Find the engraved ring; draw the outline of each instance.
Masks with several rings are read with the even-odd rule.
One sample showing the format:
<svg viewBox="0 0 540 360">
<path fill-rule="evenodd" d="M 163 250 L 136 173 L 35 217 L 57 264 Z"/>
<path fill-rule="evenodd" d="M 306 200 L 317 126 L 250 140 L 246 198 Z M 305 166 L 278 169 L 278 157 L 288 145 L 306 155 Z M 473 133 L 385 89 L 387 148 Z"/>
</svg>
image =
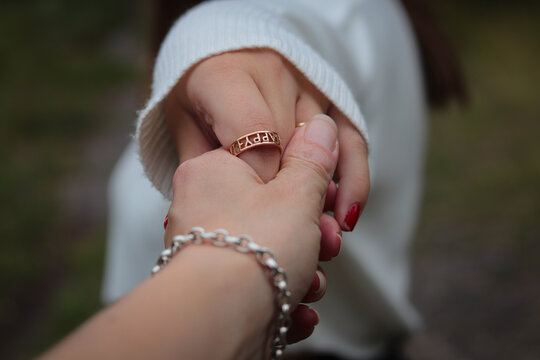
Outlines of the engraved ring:
<svg viewBox="0 0 540 360">
<path fill-rule="evenodd" d="M 275 146 L 279 148 L 281 153 L 283 150 L 280 138 L 277 132 L 271 131 L 261 130 L 244 135 L 235 140 L 230 147 L 229 151 L 232 155 L 237 156 L 243 152 L 258 146 L 267 145 Z"/>
</svg>

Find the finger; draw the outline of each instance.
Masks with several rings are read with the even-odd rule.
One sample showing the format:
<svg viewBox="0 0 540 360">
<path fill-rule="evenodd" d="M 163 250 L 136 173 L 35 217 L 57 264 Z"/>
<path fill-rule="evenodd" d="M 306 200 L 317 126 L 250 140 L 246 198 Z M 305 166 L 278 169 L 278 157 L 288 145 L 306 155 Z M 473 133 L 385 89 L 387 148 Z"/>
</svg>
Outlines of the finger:
<svg viewBox="0 0 540 360">
<path fill-rule="evenodd" d="M 309 121 L 315 114 L 326 113 L 329 107 L 329 100 L 300 72 L 293 65 L 280 55 L 270 50 L 267 51 L 259 51 L 253 55 L 257 57 L 257 66 L 251 67 L 251 72 L 256 83 L 270 109 L 275 117 L 278 112 L 287 112 L 292 111 L 292 119 L 296 124 Z"/>
<path fill-rule="evenodd" d="M 250 74 L 233 67 L 222 67 L 206 69 L 207 66 L 216 66 L 209 60 L 199 66 L 190 77 L 187 84 L 188 97 L 204 115 L 203 117 L 225 149 L 229 149 L 232 143 L 237 139 L 249 133 L 257 131 L 274 131 L 278 133 L 283 144 L 287 144 L 293 131 L 291 124 L 293 119 L 286 119 L 284 114 L 278 112 L 275 117 Z M 239 154 L 239 158 L 244 160 L 255 169 L 263 181 L 267 182 L 274 177 L 279 168 L 281 153 L 278 147 L 270 146 L 260 146 Z"/>
<path fill-rule="evenodd" d="M 327 188 L 325 201 L 323 211 L 333 211 L 335 206 L 335 201 L 337 194 L 337 188 L 336 183 L 332 180 Z"/>
<path fill-rule="evenodd" d="M 281 138 L 282 148 L 286 147 L 293 132 L 295 127 L 295 115 L 296 101 L 298 94 L 298 87 L 296 81 L 284 60 L 280 55 L 270 51 L 263 51 L 251 54 L 256 60 L 257 66 L 253 66 L 249 68 L 253 80 L 270 111 L 272 118 L 279 123 L 281 130 L 277 132 Z M 247 151 L 238 156 L 255 168 L 260 175 L 264 182 L 266 182 L 275 177 L 278 169 L 267 166 L 273 163 L 276 149 L 271 147 L 259 148 L 258 151 Z"/>
<path fill-rule="evenodd" d="M 320 266 L 318 266 L 311 285 L 308 291 L 304 297 L 301 302 L 306 303 L 315 302 L 321 299 L 324 295 L 326 291 L 327 287 L 327 280 L 326 276 L 324 272 Z"/>
<path fill-rule="evenodd" d="M 293 74 L 293 68 L 281 55 L 269 50 L 265 51 L 263 50 L 250 55 L 256 60 L 249 63 L 253 65 L 249 69 L 254 81 L 263 97 L 274 119 L 284 119 L 284 125 L 288 130 L 290 135 L 294 131 L 295 125 L 295 118 L 296 104 L 299 93 L 298 83 Z"/>
<path fill-rule="evenodd" d="M 337 170 L 339 179 L 339 183 L 334 210 L 334 215 L 344 231 L 352 231 L 367 201 L 369 190 L 369 170 L 367 158 L 367 147 L 364 140 L 358 131 L 354 126 L 338 109 L 334 107 L 330 109 L 330 114 L 335 120 L 339 130 L 339 144 L 340 158 Z"/>
<path fill-rule="evenodd" d="M 165 99 L 163 104 L 166 123 L 176 148 L 178 157 L 180 163 L 212 150 L 217 146 L 216 141 L 211 138 L 207 131 L 205 132 L 195 117 L 183 108 L 178 98 L 178 92 L 176 87 Z"/>
<path fill-rule="evenodd" d="M 287 334 L 287 343 L 290 344 L 298 342 L 307 338 L 313 333 L 315 327 L 319 321 L 319 317 L 316 311 L 312 309 L 306 305 L 300 304 L 291 314 L 291 326 Z"/>
<path fill-rule="evenodd" d="M 328 101 L 311 83 L 306 83 L 296 102 L 296 123 L 306 123 L 311 120 L 312 117 L 318 114 L 326 114 L 330 103 Z"/>
<path fill-rule="evenodd" d="M 338 223 L 332 216 L 326 214 L 322 214 L 320 218 L 319 227 L 321 231 L 321 244 L 319 256 L 319 261 L 328 261 L 337 256 L 340 252 L 342 239 L 341 235 L 341 231 L 340 227 Z"/>
<path fill-rule="evenodd" d="M 332 119 L 325 115 L 315 115 L 305 126 L 297 128 L 283 156 L 281 169 L 275 184 L 286 188 L 293 187 L 296 194 L 304 199 L 313 198 L 318 198 L 322 208 L 324 196 L 336 166 L 338 156 L 337 129 Z"/>
</svg>

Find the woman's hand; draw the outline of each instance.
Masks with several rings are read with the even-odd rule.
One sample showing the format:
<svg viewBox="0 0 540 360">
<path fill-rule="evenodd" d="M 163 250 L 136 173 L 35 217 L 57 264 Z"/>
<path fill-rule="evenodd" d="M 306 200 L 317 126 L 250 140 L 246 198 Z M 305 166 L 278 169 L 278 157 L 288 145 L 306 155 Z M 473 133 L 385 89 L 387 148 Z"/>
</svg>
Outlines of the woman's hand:
<svg viewBox="0 0 540 360">
<path fill-rule="evenodd" d="M 220 54 L 204 60 L 189 71 L 179 82 L 164 102 L 166 120 L 175 143 L 181 164 L 185 161 L 222 146 L 226 149 L 238 138 L 248 133 L 259 130 L 272 130 L 278 133 L 284 146 L 288 144 L 297 124 L 308 121 L 316 114 L 327 114 L 334 119 L 339 129 L 340 157 L 337 170 L 338 188 L 333 183 L 329 189 L 328 210 L 333 210 L 336 219 L 343 230 L 350 231 L 354 228 L 359 215 L 367 200 L 369 188 L 369 176 L 366 145 L 363 138 L 351 122 L 293 66 L 277 53 L 267 49 L 255 49 Z M 267 182 L 274 178 L 280 166 L 280 153 L 276 147 L 260 147 L 243 153 L 238 156 L 252 167 L 263 182 Z"/>
<path fill-rule="evenodd" d="M 165 240 L 168 245 L 174 235 L 186 233 L 194 226 L 201 226 L 210 230 L 221 228 L 227 229 L 231 234 L 248 234 L 260 245 L 270 248 L 275 254 L 278 264 L 287 271 L 293 304 L 298 304 L 311 285 L 317 266 L 321 245 L 320 221 L 327 188 L 334 172 L 338 157 L 337 130 L 333 121 L 325 115 L 319 115 L 308 121 L 306 125 L 297 129 L 284 153 L 280 170 L 275 178 L 265 184 L 250 166 L 221 148 L 182 163 L 176 171 L 173 182 L 173 200 L 169 212 Z M 326 241 L 322 246 L 335 246 L 332 241 Z"/>
<path fill-rule="evenodd" d="M 281 169 L 276 178 L 264 184 L 252 168 L 222 149 L 216 150 L 184 162 L 176 172 L 173 183 L 173 201 L 169 214 L 165 237 L 166 244 L 170 243 L 173 235 L 186 232 L 195 225 L 211 229 L 224 228 L 235 234 L 248 233 L 261 245 L 272 249 L 278 262 L 288 273 L 293 306 L 297 305 L 299 301 L 308 302 L 317 301 L 322 297 L 326 288 L 326 278 L 321 269 L 316 267 L 318 259 L 328 260 L 339 252 L 341 238 L 338 224 L 329 215 L 322 215 L 322 209 L 328 185 L 333 174 L 338 155 L 337 129 L 331 118 L 319 115 L 298 130 L 284 153 Z M 300 305 L 292 314 L 293 324 L 288 334 L 288 343 L 300 341 L 311 334 L 318 320 L 317 315 L 305 305 Z"/>
<path fill-rule="evenodd" d="M 254 258 L 228 249 L 221 249 L 211 246 L 190 246 L 174 257 L 166 267 L 151 279 L 139 285 L 120 300 L 96 315 L 42 357 L 48 359 L 150 358 L 155 359 L 183 358 L 188 359 L 250 359 L 263 357 L 268 337 L 269 324 L 273 318 L 275 292 Z M 226 228 L 233 234 L 250 234 L 258 244 L 272 249 L 279 265 L 284 268 L 288 276 L 288 289 L 292 292 L 291 305 L 296 306 L 309 287 L 316 269 L 321 242 L 320 219 L 326 192 L 337 163 L 338 151 L 336 128 L 331 119 L 323 115 L 314 118 L 307 125 L 296 130 L 284 154 L 280 171 L 274 179 L 264 184 L 250 166 L 222 149 L 215 150 L 183 163 L 175 174 L 173 187 L 174 191 L 165 238 L 170 242 L 173 234 L 185 233 L 193 226 L 202 226 L 208 229 Z"/>
</svg>

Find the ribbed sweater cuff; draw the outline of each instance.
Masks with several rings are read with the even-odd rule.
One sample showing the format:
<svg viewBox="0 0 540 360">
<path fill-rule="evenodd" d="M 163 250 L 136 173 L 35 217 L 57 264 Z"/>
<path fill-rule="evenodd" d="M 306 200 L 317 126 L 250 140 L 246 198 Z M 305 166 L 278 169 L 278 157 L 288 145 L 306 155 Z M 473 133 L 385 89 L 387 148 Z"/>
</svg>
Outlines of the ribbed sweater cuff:
<svg viewBox="0 0 540 360">
<path fill-rule="evenodd" d="M 172 195 L 172 178 L 178 163 L 178 158 L 171 138 L 167 130 L 162 108 L 162 101 L 186 71 L 205 58 L 224 52 L 248 48 L 269 48 L 279 53 L 289 61 L 329 99 L 358 129 L 368 142 L 365 122 L 359 108 L 351 92 L 344 81 L 330 65 L 304 41 L 294 27 L 280 11 L 279 7 L 266 6 L 238 1 L 217 1 L 203 4 L 193 9 L 177 21 L 167 36 L 162 45 L 155 63 L 151 98 L 138 116 L 136 136 L 138 142 L 141 161 L 148 177 L 160 192 L 170 199 Z"/>
</svg>

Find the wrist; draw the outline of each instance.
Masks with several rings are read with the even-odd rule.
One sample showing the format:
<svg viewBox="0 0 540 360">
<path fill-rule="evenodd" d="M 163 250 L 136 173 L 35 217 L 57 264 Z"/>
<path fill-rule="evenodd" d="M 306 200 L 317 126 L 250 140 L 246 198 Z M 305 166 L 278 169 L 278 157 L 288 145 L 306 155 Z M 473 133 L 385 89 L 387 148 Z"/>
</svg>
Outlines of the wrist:
<svg viewBox="0 0 540 360">
<path fill-rule="evenodd" d="M 187 278 L 195 278 L 190 289 L 175 289 L 174 298 L 180 303 L 185 302 L 187 293 L 193 296 L 194 304 L 193 308 L 203 310 L 194 316 L 194 320 L 200 324 L 209 322 L 211 327 L 201 326 L 201 333 L 192 335 L 211 338 L 216 341 L 205 358 L 217 358 L 244 359 L 261 358 L 267 342 L 273 335 L 269 330 L 273 326 L 275 309 L 274 300 L 274 292 L 265 273 L 254 258 L 238 252 L 204 245 L 205 246 L 190 246 L 177 255 L 163 272 L 170 272 L 171 283 L 183 281 Z M 176 321 L 185 321 L 184 314 L 180 314 Z M 210 353 L 215 350 L 215 354 Z"/>
<path fill-rule="evenodd" d="M 280 359 L 286 346 L 286 335 L 290 326 L 291 294 L 289 290 L 287 277 L 283 269 L 279 267 L 271 250 L 254 243 L 250 236 L 242 235 L 237 237 L 229 235 L 226 230 L 217 230 L 213 232 L 207 232 L 201 227 L 192 228 L 188 235 L 178 235 L 173 237 L 171 245 L 161 253 L 156 265 L 152 270 L 152 274 L 156 274 L 172 261 L 173 257 L 191 245 L 212 245 L 236 250 L 236 252 L 245 254 L 242 261 L 245 265 L 247 257 L 252 257 L 265 271 L 266 275 L 275 291 L 275 301 L 274 299 L 276 317 L 273 326 L 263 326 L 271 329 L 272 338 L 259 333 L 261 324 L 265 324 L 264 310 L 257 306 L 247 306 L 249 319 L 249 312 L 253 311 L 251 315 L 258 317 L 263 322 L 249 323 L 253 326 L 238 324 L 242 329 L 238 336 L 228 340 L 234 349 L 236 344 L 235 340 L 248 340 L 243 343 L 251 345 L 247 348 L 244 346 L 236 347 L 238 350 L 235 358 L 251 358 L 258 352 L 254 349 L 270 349 L 271 359 Z M 219 295 L 219 291 L 223 278 L 201 276 L 204 283 L 197 285 L 203 295 L 202 300 L 212 300 Z M 230 262 L 230 253 L 228 259 L 221 258 L 217 266 L 218 273 L 226 276 L 234 273 L 231 269 L 233 264 L 237 265 L 238 260 Z M 238 307 L 222 318 L 227 323 L 236 318 L 243 319 L 238 312 Z M 239 291 L 233 298 L 232 305 L 245 305 L 249 300 L 241 299 L 243 292 Z M 254 289 L 259 295 L 260 281 L 257 289 L 251 282 L 247 281 L 247 287 L 243 287 L 245 296 L 249 295 Z M 212 258 L 205 257 L 203 261 L 193 261 L 193 256 L 188 258 L 192 263 L 191 267 L 202 264 L 204 270 L 208 270 L 204 263 L 212 262 Z M 242 287 L 239 285 L 225 283 L 225 289 Z M 265 346 L 257 343 L 266 338 L 272 339 L 268 341 L 262 341 Z M 245 275 L 252 274 L 250 270 L 240 272 Z M 190 266 L 185 259 L 182 266 Z M 250 280 L 257 280 L 258 276 L 254 277 L 250 276 Z M 220 315 L 214 314 L 215 318 L 221 319 Z M 210 270 L 216 270 L 213 265 Z M 255 299 L 249 297 L 250 302 Z M 255 305 L 260 303 L 256 299 Z M 216 247 L 211 252 L 215 253 Z M 254 347 L 252 352 L 251 343 Z M 181 264 L 177 259 L 176 263 Z M 198 271 L 198 275 L 203 273 Z M 226 300 L 230 300 L 227 296 Z"/>
</svg>

